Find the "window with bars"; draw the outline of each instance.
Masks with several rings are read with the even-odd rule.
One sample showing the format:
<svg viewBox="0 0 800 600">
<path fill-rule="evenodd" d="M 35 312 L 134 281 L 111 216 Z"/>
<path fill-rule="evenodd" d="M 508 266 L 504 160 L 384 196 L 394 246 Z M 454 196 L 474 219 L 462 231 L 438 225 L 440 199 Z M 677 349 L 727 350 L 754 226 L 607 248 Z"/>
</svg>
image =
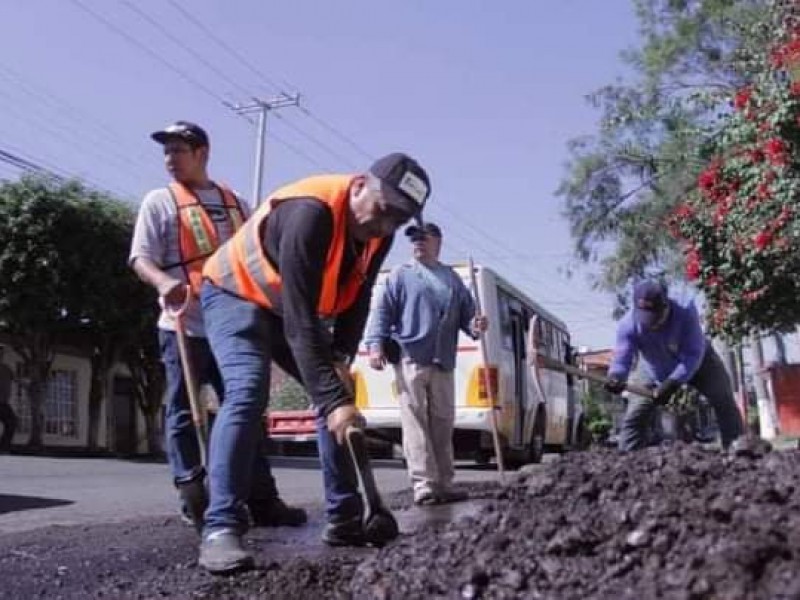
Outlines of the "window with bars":
<svg viewBox="0 0 800 600">
<path fill-rule="evenodd" d="M 43 433 L 63 437 L 76 438 L 78 434 L 77 372 L 73 370 L 53 370 L 50 374 L 44 406 L 44 424 Z M 31 429 L 31 419 L 30 404 L 27 391 L 27 378 L 21 363 L 17 365 L 17 371 L 15 399 L 15 410 L 18 417 L 18 431 L 22 433 L 29 433 Z"/>
</svg>

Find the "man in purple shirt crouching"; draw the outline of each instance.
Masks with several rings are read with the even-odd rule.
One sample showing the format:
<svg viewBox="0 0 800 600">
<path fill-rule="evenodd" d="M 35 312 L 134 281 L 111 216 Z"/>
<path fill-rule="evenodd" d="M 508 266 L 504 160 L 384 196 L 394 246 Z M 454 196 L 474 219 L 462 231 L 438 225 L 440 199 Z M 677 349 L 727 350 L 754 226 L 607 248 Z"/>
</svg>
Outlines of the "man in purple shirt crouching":
<svg viewBox="0 0 800 600">
<path fill-rule="evenodd" d="M 734 398 L 731 382 L 721 360 L 702 331 L 699 316 L 693 302 L 685 306 L 668 297 L 667 287 L 659 281 L 645 279 L 634 286 L 633 308 L 619 321 L 613 360 L 609 369 L 609 380 L 604 387 L 612 393 L 619 394 L 623 391 L 635 359 L 639 355 L 639 367 L 637 376 L 645 386 L 655 390 L 654 398 L 645 398 L 631 394 L 620 431 L 619 446 L 621 452 L 642 448 L 646 442 L 648 429 L 657 406 L 664 404 L 686 383 L 704 396 L 715 411 L 724 449 L 743 433 L 743 423 Z"/>
</svg>

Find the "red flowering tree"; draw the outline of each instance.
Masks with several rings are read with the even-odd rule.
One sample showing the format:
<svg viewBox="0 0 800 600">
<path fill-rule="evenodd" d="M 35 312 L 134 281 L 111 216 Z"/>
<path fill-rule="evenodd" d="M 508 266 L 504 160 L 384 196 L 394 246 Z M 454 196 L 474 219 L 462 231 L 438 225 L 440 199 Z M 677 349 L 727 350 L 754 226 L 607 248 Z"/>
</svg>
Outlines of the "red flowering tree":
<svg viewBox="0 0 800 600">
<path fill-rule="evenodd" d="M 684 242 L 687 278 L 695 282 L 707 299 L 709 325 L 713 331 L 737 340 L 753 330 L 785 330 L 800 322 L 800 140 L 800 29 L 792 17 L 783 16 L 776 30 L 777 44 L 764 54 L 761 66 L 749 85 L 735 93 L 730 112 L 724 116 L 723 126 L 708 144 L 709 155 L 714 157 L 699 176 L 696 187 L 670 217 L 670 226 L 673 234 Z"/>
</svg>

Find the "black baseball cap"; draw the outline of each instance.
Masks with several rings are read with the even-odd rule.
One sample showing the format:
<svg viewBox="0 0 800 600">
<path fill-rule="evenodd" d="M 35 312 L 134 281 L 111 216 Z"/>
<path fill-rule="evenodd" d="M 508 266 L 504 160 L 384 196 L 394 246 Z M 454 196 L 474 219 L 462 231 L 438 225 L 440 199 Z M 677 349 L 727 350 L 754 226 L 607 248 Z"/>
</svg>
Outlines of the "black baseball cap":
<svg viewBox="0 0 800 600">
<path fill-rule="evenodd" d="M 430 181 L 427 173 L 414 159 L 403 153 L 392 153 L 379 159 L 370 167 L 369 172 L 381 181 L 381 190 L 387 203 L 405 212 L 411 217 L 418 216 L 421 212 L 430 194 Z"/>
<path fill-rule="evenodd" d="M 412 241 L 428 236 L 439 238 L 442 238 L 442 233 L 440 228 L 435 223 L 426 221 L 423 225 L 412 225 L 406 228 L 405 233 Z"/>
<path fill-rule="evenodd" d="M 177 121 L 162 130 L 152 133 L 151 138 L 155 141 L 161 144 L 165 144 L 171 139 L 177 139 L 185 141 L 194 148 L 209 146 L 209 138 L 205 130 L 198 125 L 194 123 L 186 121 Z"/>
<path fill-rule="evenodd" d="M 647 328 L 651 328 L 660 322 L 669 303 L 667 289 L 666 285 L 659 281 L 655 280 L 645 280 L 638 283 L 634 286 L 633 303 L 634 301 L 634 316 L 637 323 Z"/>
</svg>

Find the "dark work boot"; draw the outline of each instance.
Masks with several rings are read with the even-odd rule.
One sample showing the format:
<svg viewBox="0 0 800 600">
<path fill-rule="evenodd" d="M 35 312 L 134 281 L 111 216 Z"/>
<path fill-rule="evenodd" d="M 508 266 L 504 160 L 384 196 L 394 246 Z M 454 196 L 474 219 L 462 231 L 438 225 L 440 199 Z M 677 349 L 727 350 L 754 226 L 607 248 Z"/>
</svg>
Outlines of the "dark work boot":
<svg viewBox="0 0 800 600">
<path fill-rule="evenodd" d="M 182 512 L 192 523 L 198 533 L 202 533 L 204 521 L 204 514 L 208 504 L 208 497 L 205 485 L 204 473 L 201 472 L 188 481 L 175 482 L 183 506 Z"/>
<path fill-rule="evenodd" d="M 211 532 L 204 536 L 200 549 L 199 564 L 213 574 L 224 574 L 251 569 L 255 566 L 253 556 L 243 547 L 242 538 L 234 529 L 219 529 Z"/>
<path fill-rule="evenodd" d="M 345 519 L 339 519 L 335 518 L 329 521 L 325 526 L 323 530 L 322 537 L 323 542 L 331 546 L 362 546 L 366 544 L 361 516 Z"/>
<path fill-rule="evenodd" d="M 247 504 L 250 514 L 252 523 L 254 527 L 269 527 L 288 526 L 295 527 L 303 525 L 307 522 L 307 513 L 303 508 L 287 506 L 279 497 L 267 500 L 250 500 Z"/>
</svg>

